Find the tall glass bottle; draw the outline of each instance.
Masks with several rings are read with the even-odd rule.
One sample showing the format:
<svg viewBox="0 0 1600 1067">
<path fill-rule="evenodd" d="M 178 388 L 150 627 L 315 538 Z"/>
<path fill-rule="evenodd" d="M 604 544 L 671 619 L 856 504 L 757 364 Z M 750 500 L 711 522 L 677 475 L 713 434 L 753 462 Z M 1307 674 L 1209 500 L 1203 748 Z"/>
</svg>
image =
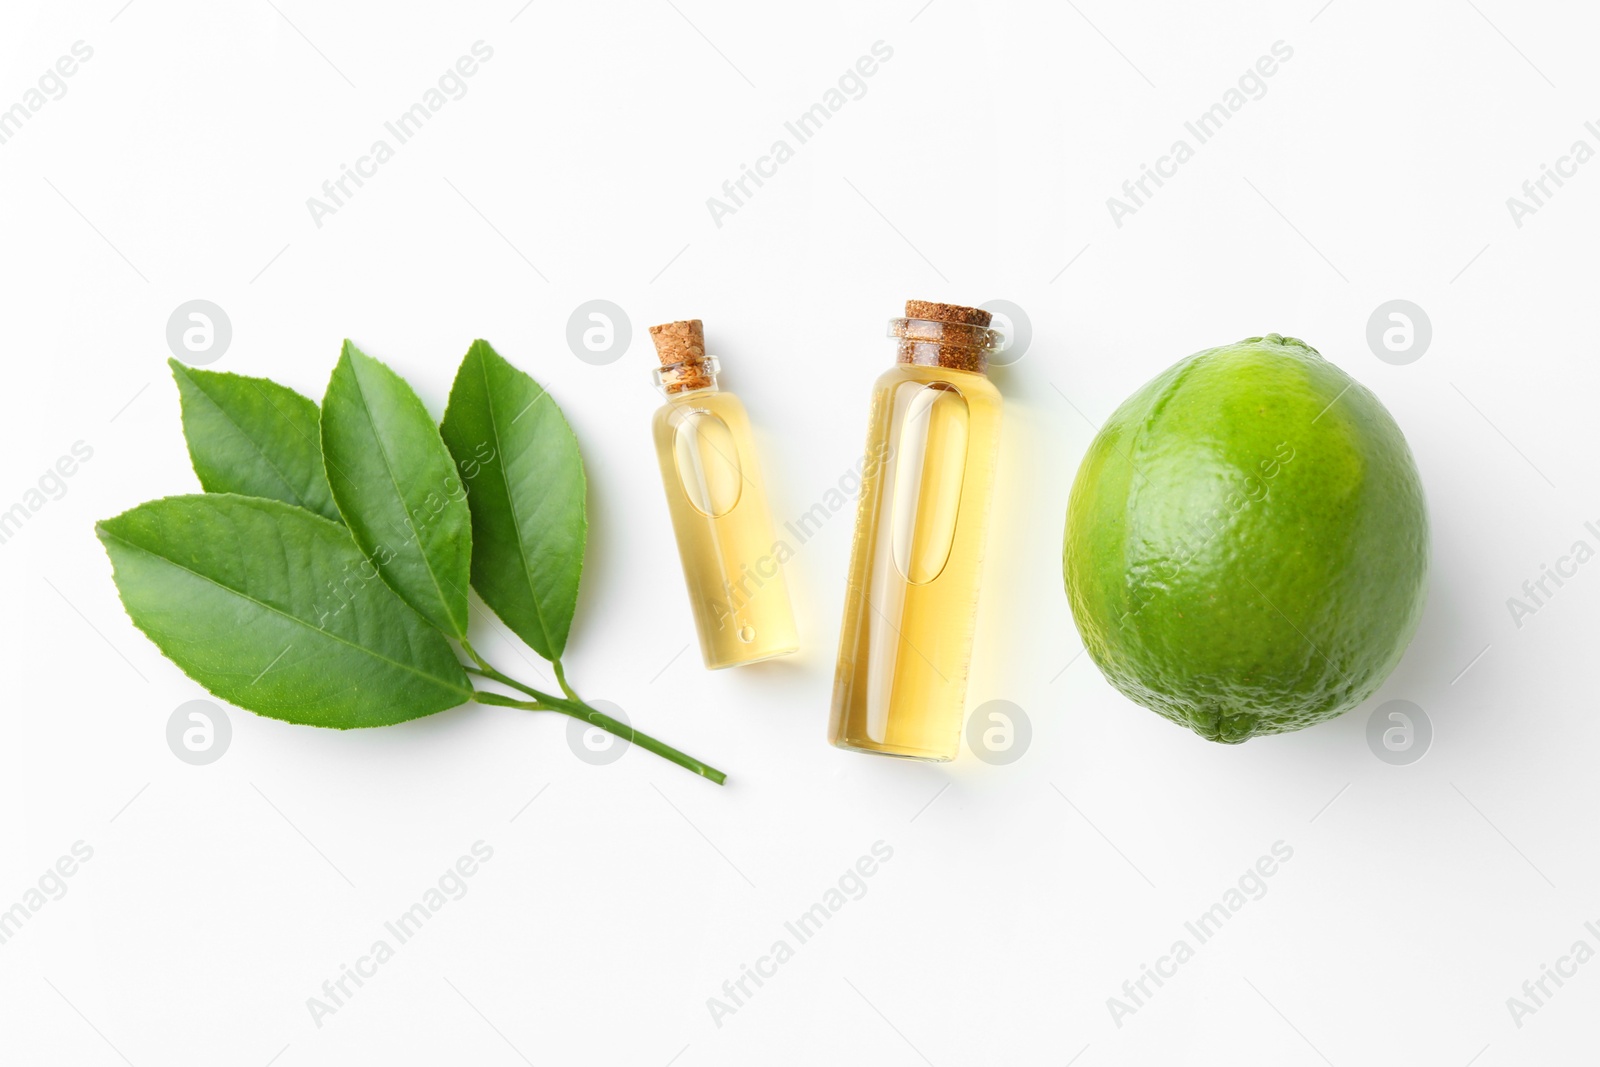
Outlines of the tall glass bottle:
<svg viewBox="0 0 1600 1067">
<path fill-rule="evenodd" d="M 931 761 L 948 761 L 958 754 L 1000 425 L 1001 397 L 987 376 L 987 353 L 999 347 L 1002 335 L 988 328 L 992 317 L 984 310 L 909 300 L 905 318 L 891 320 L 888 334 L 896 339 L 896 364 L 875 382 L 832 704 L 829 741 L 842 748 Z"/>
<path fill-rule="evenodd" d="M 654 415 L 653 436 L 705 666 L 711 670 L 746 664 L 795 652 L 798 645 L 791 605 L 780 566 L 788 552 L 774 535 L 748 417 L 736 395 L 718 389 L 719 360 L 706 354 L 701 321 L 688 319 L 649 328 L 661 365 L 653 374 L 667 401 Z"/>
</svg>

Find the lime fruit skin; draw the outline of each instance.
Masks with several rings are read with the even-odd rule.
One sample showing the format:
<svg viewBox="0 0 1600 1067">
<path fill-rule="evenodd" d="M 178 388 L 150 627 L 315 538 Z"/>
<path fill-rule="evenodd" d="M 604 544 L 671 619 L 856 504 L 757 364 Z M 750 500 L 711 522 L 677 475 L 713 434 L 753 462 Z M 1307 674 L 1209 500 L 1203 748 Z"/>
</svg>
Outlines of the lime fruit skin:
<svg viewBox="0 0 1600 1067">
<path fill-rule="evenodd" d="M 1420 620 L 1426 593 L 1429 535 L 1424 495 L 1413 455 L 1393 418 L 1373 394 L 1300 340 L 1271 334 L 1198 353 L 1173 366 L 1132 395 L 1105 423 L 1084 457 L 1070 495 L 1064 545 L 1064 576 L 1074 619 L 1088 653 L 1111 684 L 1132 700 L 1218 743 L 1239 743 L 1256 736 L 1296 730 L 1337 716 L 1369 697 L 1397 665 Z"/>
</svg>

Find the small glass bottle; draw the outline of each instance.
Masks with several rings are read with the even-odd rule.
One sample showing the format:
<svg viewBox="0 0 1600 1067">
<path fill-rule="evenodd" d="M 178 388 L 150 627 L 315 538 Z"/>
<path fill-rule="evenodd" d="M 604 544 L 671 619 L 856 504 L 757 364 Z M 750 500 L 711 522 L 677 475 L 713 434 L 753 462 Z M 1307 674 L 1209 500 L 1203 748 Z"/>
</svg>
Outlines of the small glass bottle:
<svg viewBox="0 0 1600 1067">
<path fill-rule="evenodd" d="M 748 417 L 736 395 L 718 389 L 719 360 L 706 354 L 701 321 L 688 319 L 649 328 L 661 365 L 654 373 L 656 384 L 668 401 L 654 415 L 653 436 L 705 665 L 709 670 L 741 665 L 795 652 L 799 648 L 791 606 L 781 567 L 789 551 L 774 535 Z"/>
<path fill-rule="evenodd" d="M 951 761 L 958 753 L 1000 427 L 1001 396 L 987 376 L 987 354 L 1002 342 L 986 310 L 909 300 L 905 318 L 890 320 L 889 335 L 897 339 L 897 363 L 875 382 L 832 704 L 830 742 L 842 748 L 929 761 Z"/>
</svg>

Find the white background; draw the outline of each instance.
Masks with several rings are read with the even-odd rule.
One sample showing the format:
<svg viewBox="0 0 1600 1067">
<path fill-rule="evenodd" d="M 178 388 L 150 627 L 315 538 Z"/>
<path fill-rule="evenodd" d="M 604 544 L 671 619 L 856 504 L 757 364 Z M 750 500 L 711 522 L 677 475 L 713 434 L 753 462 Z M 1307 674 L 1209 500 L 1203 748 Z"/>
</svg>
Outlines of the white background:
<svg viewBox="0 0 1600 1067">
<path fill-rule="evenodd" d="M 1592 1061 L 1600 963 L 1587 964 L 1519 1028 L 1505 1003 L 1600 921 L 1593 633 L 1600 618 L 1600 563 L 1590 563 L 1518 628 L 1506 603 L 1597 521 L 1593 238 L 1600 218 L 1600 163 L 1588 165 L 1519 228 L 1504 203 L 1600 119 L 1594 15 L 1580 5 L 1486 0 L 1181 3 L 760 5 L 662 0 L 611 6 L 501 0 L 432 6 L 11 0 L 0 15 L 0 108 L 14 104 L 79 39 L 95 54 L 0 152 L 5 423 L 0 510 L 16 502 L 80 439 L 94 455 L 0 552 L 6 618 L 0 908 L 11 906 L 80 839 L 94 855 L 0 952 L 0 1062 L 92 1064 L 581 1063 L 628 1064 L 1560 1064 Z M 475 705 L 381 732 L 327 733 L 228 710 L 233 744 L 214 765 L 186 766 L 166 746 L 168 716 L 202 692 L 129 625 L 92 523 L 157 495 L 194 491 L 166 360 L 167 316 L 194 297 L 225 308 L 234 340 L 214 369 L 270 376 L 319 398 L 345 336 L 407 375 L 436 415 L 467 344 L 480 335 L 552 389 L 576 430 L 590 474 L 591 543 L 567 670 L 581 693 L 620 704 L 636 724 L 730 772 L 722 790 L 635 749 L 607 767 L 578 760 L 558 719 Z M 1435 560 L 1427 612 L 1410 652 L 1375 699 L 1330 724 L 1237 747 L 1210 745 L 1121 698 L 1082 655 L 1059 578 L 1062 519 L 1071 478 L 1097 424 L 1140 384 L 1191 351 L 1271 331 L 1302 337 L 1379 394 L 1409 436 L 1429 495 Z M 757 425 L 778 520 L 810 509 L 858 460 L 870 382 L 892 359 L 883 326 L 906 298 L 1016 302 L 1032 319 L 1031 349 L 996 378 L 1008 404 L 995 519 L 969 701 L 1013 700 L 1032 720 L 1032 746 L 1016 764 L 911 765 L 832 750 L 823 740 L 852 518 L 836 516 L 788 566 L 805 650 L 788 661 L 713 675 L 700 668 L 649 437 L 649 323 L 698 316 Z M 455 99 L 319 229 L 305 204 L 480 39 L 495 52 Z M 319 1028 L 306 1005 L 479 839 L 495 850 L 468 888 Z M 1142 209 L 1115 226 L 1105 204 L 1281 39 L 1294 56 Z M 894 57 L 738 211 L 715 225 L 705 203 L 881 39 Z M 1120 1028 L 1106 1005 L 1279 840 L 1294 850 L 1266 887 Z M 880 839 L 894 858 L 719 1027 L 707 1005 Z M 635 337 L 621 360 L 592 367 L 568 350 L 567 317 L 595 297 L 625 308 Z M 1391 767 L 1368 749 L 1368 717 L 1392 698 L 1424 708 L 1435 738 L 1419 763 Z M 1380 362 L 1364 338 L 1372 310 L 1401 297 L 1427 310 L 1433 344 L 1409 366 Z M 480 646 L 510 671 L 533 673 L 514 646 L 486 626 Z"/>
</svg>

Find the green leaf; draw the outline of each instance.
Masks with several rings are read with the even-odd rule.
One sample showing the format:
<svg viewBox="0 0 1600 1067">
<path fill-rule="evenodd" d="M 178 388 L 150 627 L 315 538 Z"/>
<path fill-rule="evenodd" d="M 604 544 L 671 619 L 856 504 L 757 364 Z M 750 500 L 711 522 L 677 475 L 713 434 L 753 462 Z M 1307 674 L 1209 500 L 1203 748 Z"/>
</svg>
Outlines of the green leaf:
<svg viewBox="0 0 1600 1067">
<path fill-rule="evenodd" d="M 465 638 L 468 627 L 471 542 L 471 519 L 465 492 L 451 457 L 422 402 L 406 382 L 386 365 L 360 352 L 347 339 L 323 401 L 321 437 L 327 475 L 337 507 L 357 542 L 392 590 L 433 625 L 450 636 Z"/>
<path fill-rule="evenodd" d="M 173 496 L 150 502 L 96 525 L 97 533 L 112 560 L 116 585 L 131 620 L 185 673 L 221 699 L 260 714 L 296 723 L 342 728 L 388 725 L 437 712 L 471 700 L 470 682 L 446 640 L 382 584 L 345 529 L 306 510 L 277 501 L 227 494 Z"/>
<path fill-rule="evenodd" d="M 455 378 L 441 432 L 468 486 L 473 536 L 472 583 L 483 599 L 514 632 L 541 655 L 553 661 L 564 652 L 576 604 L 586 540 L 586 483 L 577 441 L 556 403 L 533 378 L 512 366 L 483 340 L 472 344 Z"/>
<path fill-rule="evenodd" d="M 309 509 L 333 521 L 340 518 L 329 489 L 322 458 L 317 404 L 297 392 L 267 379 L 195 369 L 175 360 L 168 360 L 180 393 L 184 431 L 193 466 L 206 492 L 239 494 L 279 500 Z"/>
</svg>

